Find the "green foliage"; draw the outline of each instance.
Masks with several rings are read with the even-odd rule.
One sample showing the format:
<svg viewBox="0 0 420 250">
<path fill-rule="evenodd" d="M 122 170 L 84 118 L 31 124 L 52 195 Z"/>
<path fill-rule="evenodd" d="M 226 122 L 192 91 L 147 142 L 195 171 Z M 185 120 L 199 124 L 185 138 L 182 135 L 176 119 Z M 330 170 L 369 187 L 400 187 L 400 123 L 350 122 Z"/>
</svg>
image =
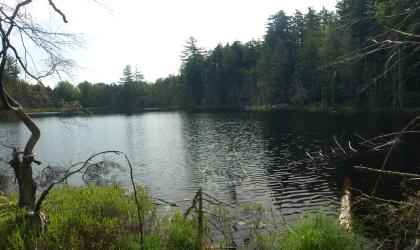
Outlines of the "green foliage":
<svg viewBox="0 0 420 250">
<path fill-rule="evenodd" d="M 140 249 L 139 224 L 133 194 L 127 195 L 125 190 L 120 186 L 116 185 L 101 187 L 91 185 L 87 187 L 70 187 L 66 186 L 51 191 L 43 205 L 43 211 L 49 218 L 48 230 L 38 236 L 38 224 L 17 207 L 16 198 L 8 198 L 0 195 L 0 249 L 86 249 L 90 248 L 99 249 Z M 197 218 L 185 218 L 179 211 L 160 220 L 156 219 L 156 209 L 146 188 L 137 186 L 144 236 L 143 249 L 195 249 L 198 232 L 196 225 Z"/>
<path fill-rule="evenodd" d="M 67 81 L 62 81 L 57 84 L 53 90 L 53 92 L 57 97 L 61 97 L 64 101 L 75 101 L 79 99 L 80 97 L 80 93 L 78 89 L 77 88 Z"/>
<path fill-rule="evenodd" d="M 198 235 L 198 231 L 194 224 L 196 221 L 196 219 L 189 217 L 185 219 L 180 211 L 176 211 L 173 215 L 167 216 L 161 221 L 161 225 L 162 229 L 166 232 L 164 235 L 164 248 L 167 249 L 182 250 L 195 249 Z"/>
<path fill-rule="evenodd" d="M 248 216 L 249 222 L 249 232 L 250 238 L 253 238 L 260 230 L 266 226 L 265 222 L 266 222 L 265 214 L 265 210 L 261 203 L 247 203 L 247 202 L 243 204 L 243 208 L 245 212 Z"/>
<path fill-rule="evenodd" d="M 321 213 L 318 213 L 305 218 L 300 219 L 292 228 L 293 231 L 286 231 L 280 234 L 274 235 L 269 235 L 259 234 L 256 241 L 260 243 L 262 249 L 273 249 L 277 248 L 286 249 L 300 250 L 313 249 L 325 250 L 344 249 L 367 249 L 368 245 L 366 240 L 354 233 L 348 232 L 340 225 L 336 219 L 325 215 Z"/>
<path fill-rule="evenodd" d="M 23 242 L 25 246 L 34 246 L 35 244 L 42 249 L 55 249 L 59 246 L 68 249 L 96 248 L 100 249 L 117 247 L 120 242 L 115 237 L 123 235 L 126 237 L 123 241 L 128 245 L 138 245 L 138 241 L 133 240 L 138 233 L 136 228 L 138 224 L 135 214 L 136 209 L 131 199 L 125 196 L 125 190 L 115 185 L 107 187 L 99 187 L 93 186 L 77 188 L 75 187 L 65 187 L 51 191 L 43 206 L 43 210 L 49 217 L 48 231 L 37 238 L 37 231 L 36 222 L 22 215 L 16 207 L 14 208 L 15 212 L 10 214 L 11 216 L 1 222 L 1 228 L 6 230 L 2 234 L 6 241 L 0 243 L 0 247 L 5 249 L 12 247 L 19 242 Z M 16 219 L 22 223 L 15 224 Z"/>
<path fill-rule="evenodd" d="M 151 108 L 160 107 L 166 108 L 220 106 L 291 106 L 304 107 L 309 105 L 320 109 L 324 108 L 365 107 L 369 108 L 405 106 L 416 107 L 416 103 L 408 99 L 420 90 L 418 67 L 419 50 L 415 38 L 409 46 L 402 45 L 402 49 L 398 52 L 395 45 L 379 49 L 371 41 L 376 41 L 378 47 L 384 39 L 401 41 L 410 44 L 410 35 L 401 35 L 388 31 L 384 27 L 397 27 L 400 31 L 416 35 L 420 33 L 420 27 L 416 1 L 382 0 L 338 0 L 336 12 L 323 9 L 319 11 L 309 7 L 305 13 L 298 11 L 291 16 L 280 10 L 268 18 L 266 33 L 261 41 L 252 41 L 245 43 L 237 41 L 223 45 L 219 43 L 215 48 L 205 51 L 197 45 L 197 41 L 192 36 L 188 39 L 181 54 L 182 64 L 178 74 L 159 79 L 154 84 L 146 84 L 141 73 L 137 69 L 134 73 L 128 64 L 124 69 L 120 84 L 113 84 L 104 86 L 81 83 L 79 89 L 81 93 L 81 103 L 88 107 L 108 107 L 115 110 L 128 111 L 137 111 L 147 107 Z M 401 57 L 405 58 L 400 64 L 397 59 Z M 394 87 L 397 80 L 400 87 Z M 383 74 L 384 70 L 389 70 L 388 74 Z"/>
<path fill-rule="evenodd" d="M 185 86 L 187 95 L 187 105 L 191 106 L 195 106 L 200 104 L 202 100 L 203 96 L 203 74 L 204 72 L 203 67 L 203 63 L 204 59 L 202 49 L 198 47 L 197 42 L 192 36 L 187 41 L 187 43 L 184 48 L 184 50 L 181 57 L 183 61 L 180 72 L 182 82 Z"/>
<path fill-rule="evenodd" d="M 212 106 L 291 106 L 304 107 L 308 105 L 319 108 L 354 107 L 374 108 L 401 107 L 417 107 L 418 103 L 411 100 L 420 90 L 418 35 L 420 31 L 420 19 L 418 13 L 418 0 L 338 0 L 335 11 L 309 9 L 305 12 L 296 11 L 294 15 L 288 15 L 280 10 L 268 18 L 266 33 L 261 41 L 252 41 L 244 43 L 236 41 L 207 50 L 200 48 L 193 37 L 188 38 L 181 54 L 182 65 L 178 73 L 157 80 L 153 83 L 146 83 L 137 67 L 134 71 L 130 65 L 125 66 L 119 84 L 110 84 L 81 82 L 77 88 L 67 82 L 60 82 L 54 89 L 54 96 L 46 87 L 42 95 L 32 85 L 19 83 L 16 76 L 20 70 L 13 58 L 9 56 L 5 78 L 7 92 L 26 105 L 32 107 L 47 106 L 48 100 L 61 99 L 68 101 L 78 100 L 84 107 L 95 108 L 106 108 L 116 111 L 136 112 L 146 108 L 176 108 Z M 45 96 L 42 101 L 33 101 L 37 96 Z M 391 31 L 392 26 L 399 30 Z"/>
</svg>

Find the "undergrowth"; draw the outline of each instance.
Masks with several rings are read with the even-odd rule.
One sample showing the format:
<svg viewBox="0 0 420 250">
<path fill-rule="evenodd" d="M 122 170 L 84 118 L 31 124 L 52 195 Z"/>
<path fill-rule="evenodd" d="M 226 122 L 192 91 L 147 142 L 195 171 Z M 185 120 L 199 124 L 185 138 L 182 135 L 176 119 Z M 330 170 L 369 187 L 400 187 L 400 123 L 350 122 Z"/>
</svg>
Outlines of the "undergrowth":
<svg viewBox="0 0 420 250">
<path fill-rule="evenodd" d="M 18 208 L 14 198 L 0 197 L 0 249 L 130 249 L 140 249 L 139 224 L 137 214 L 137 208 L 134 202 L 133 194 L 127 195 L 125 190 L 121 186 L 115 185 L 104 187 L 92 186 L 83 187 L 70 187 L 66 186 L 52 191 L 43 204 L 43 212 L 48 215 L 49 222 L 47 232 L 38 235 L 38 227 L 35 221 L 29 218 Z M 184 217 L 178 212 L 158 220 L 156 216 L 156 209 L 145 188 L 138 187 L 139 198 L 141 202 L 141 215 L 143 222 L 144 240 L 143 249 L 194 249 L 197 232 L 193 219 Z"/>
<path fill-rule="evenodd" d="M 272 233 L 260 232 L 257 233 L 253 243 L 255 249 L 267 250 L 274 249 L 297 250 L 314 250 L 357 249 L 369 249 L 370 243 L 365 239 L 356 233 L 348 232 L 338 223 L 337 219 L 326 215 L 320 212 L 305 218 L 302 218 L 295 223 L 290 229 L 285 231 Z"/>
<path fill-rule="evenodd" d="M 102 187 L 92 185 L 84 187 L 73 187 L 65 186 L 52 190 L 43 204 L 42 210 L 48 217 L 49 221 L 47 231 L 39 233 L 39 225 L 23 211 L 18 208 L 16 195 L 9 197 L 0 194 L 0 249 L 140 249 L 140 229 L 137 212 L 133 194 L 127 194 L 126 190 L 118 185 L 114 185 Z M 356 233 L 348 232 L 338 224 L 337 220 L 321 213 L 309 216 L 300 220 L 287 231 L 275 231 L 270 233 L 265 230 L 268 224 L 264 215 L 266 210 L 258 204 L 245 204 L 244 209 L 250 218 L 251 249 L 303 249 L 363 249 L 367 246 L 366 241 Z M 177 210 L 170 215 L 157 219 L 155 206 L 146 188 L 137 187 L 144 235 L 143 240 L 143 249 L 165 249 L 181 250 L 197 249 L 198 237 L 197 215 L 193 214 L 185 218 L 181 211 Z M 228 234 L 227 241 L 233 241 L 233 233 L 230 229 L 229 222 L 232 218 L 219 211 L 216 216 L 225 218 L 226 223 L 222 223 Z M 205 221 L 204 235 L 210 235 L 210 225 Z M 204 239 L 203 249 L 214 249 Z"/>
</svg>

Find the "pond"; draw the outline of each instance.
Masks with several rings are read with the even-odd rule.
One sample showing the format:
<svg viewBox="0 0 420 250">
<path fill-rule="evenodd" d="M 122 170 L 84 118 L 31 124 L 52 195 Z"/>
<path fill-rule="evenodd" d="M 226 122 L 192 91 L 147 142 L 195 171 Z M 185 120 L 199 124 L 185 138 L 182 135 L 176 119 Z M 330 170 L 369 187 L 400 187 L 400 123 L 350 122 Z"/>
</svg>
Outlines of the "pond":
<svg viewBox="0 0 420 250">
<path fill-rule="evenodd" d="M 306 211 L 322 207 L 333 213 L 338 212 L 335 208 L 339 203 L 341 193 L 343 176 L 337 167 L 321 163 L 314 164 L 306 153 L 315 156 L 333 154 L 331 148 L 335 147 L 332 136 L 349 136 L 355 134 L 368 137 L 399 129 L 411 118 L 407 115 L 375 114 L 364 113 L 356 114 L 316 113 L 292 111 L 238 112 L 191 112 L 174 111 L 170 112 L 148 112 L 128 115 L 124 114 L 80 116 L 56 116 L 34 117 L 42 132 L 42 137 L 36 147 L 37 159 L 43 163 L 41 166 L 34 165 L 34 171 L 37 175 L 46 165 L 59 166 L 69 166 L 73 163 L 84 161 L 94 153 L 106 150 L 123 150 L 129 157 L 134 167 L 134 182 L 148 186 L 153 196 L 162 199 L 176 201 L 193 198 L 199 188 L 218 199 L 235 207 L 240 218 L 244 217 L 240 208 L 244 202 L 250 201 L 262 203 L 266 207 L 280 208 L 287 221 L 292 221 Z M 0 141 L 5 144 L 23 147 L 29 133 L 22 123 L 2 121 L 0 125 Z M 117 181 L 130 188 L 129 170 L 120 171 L 101 182 Z M 0 158 L 10 159 L 10 149 L 0 147 Z M 70 180 L 77 185 L 82 184 L 79 176 Z M 118 159 L 113 159 L 125 166 L 124 162 Z M 189 202 L 184 202 L 184 206 L 188 206 Z"/>
</svg>

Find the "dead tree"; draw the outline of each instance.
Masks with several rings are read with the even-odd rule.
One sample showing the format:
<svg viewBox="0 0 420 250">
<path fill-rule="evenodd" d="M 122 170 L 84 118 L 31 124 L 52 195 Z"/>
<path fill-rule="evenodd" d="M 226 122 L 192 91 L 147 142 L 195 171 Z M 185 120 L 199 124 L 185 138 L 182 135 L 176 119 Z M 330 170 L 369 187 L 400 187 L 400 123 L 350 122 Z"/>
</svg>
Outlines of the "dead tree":
<svg viewBox="0 0 420 250">
<path fill-rule="evenodd" d="M 376 24 L 381 32 L 366 40 L 363 46 L 353 53 L 344 55 L 336 60 L 323 66 L 322 69 L 329 68 L 333 69 L 371 57 L 378 57 L 382 59 L 376 59 L 371 69 L 373 74 L 358 90 L 359 95 L 366 94 L 370 88 L 376 94 L 376 89 L 378 84 L 382 84 L 381 88 L 392 101 L 392 108 L 403 108 L 404 104 L 404 95 L 405 86 L 410 81 L 415 81 L 420 63 L 418 60 L 420 51 L 420 36 L 413 27 L 418 26 L 418 18 L 420 11 L 418 4 L 412 4 L 412 6 L 400 13 L 380 17 L 375 16 L 354 20 L 350 23 L 346 24 L 346 27 L 361 23 L 369 19 L 374 20 Z"/>
<path fill-rule="evenodd" d="M 66 49 L 80 46 L 80 40 L 77 35 L 57 32 L 52 32 L 48 29 L 36 23 L 26 7 L 31 4 L 33 0 L 26 0 L 20 1 L 13 7 L 4 1 L 0 2 L 0 32 L 2 47 L 0 53 L 1 58 L 0 65 L 0 98 L 4 109 L 15 114 L 18 119 L 30 130 L 31 135 L 27 141 L 23 151 L 16 148 L 13 151 L 13 158 L 10 162 L 15 174 L 18 185 L 19 201 L 19 207 L 24 208 L 28 211 L 34 211 L 36 198 L 36 184 L 33 177 L 32 163 L 40 163 L 35 158 L 34 148 L 38 141 L 41 135 L 41 131 L 25 111 L 23 107 L 5 90 L 6 66 L 8 56 L 13 56 L 17 61 L 24 74 L 42 85 L 42 79 L 48 76 L 62 72 L 73 66 L 73 62 L 65 58 L 64 54 Z M 35 46 L 38 50 L 37 53 L 43 53 L 44 56 L 45 68 L 40 70 L 40 64 L 36 63 L 27 48 Z M 59 16 L 67 24 L 66 15 L 54 4 L 53 0 L 48 0 L 48 4 Z"/>
</svg>

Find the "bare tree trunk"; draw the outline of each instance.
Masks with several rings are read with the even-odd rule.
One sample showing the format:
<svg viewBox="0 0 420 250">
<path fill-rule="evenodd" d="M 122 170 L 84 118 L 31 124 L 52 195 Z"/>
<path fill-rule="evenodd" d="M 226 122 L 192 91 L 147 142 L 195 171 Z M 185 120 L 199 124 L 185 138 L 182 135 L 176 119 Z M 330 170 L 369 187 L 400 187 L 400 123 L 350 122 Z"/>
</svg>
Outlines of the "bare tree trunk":
<svg viewBox="0 0 420 250">
<path fill-rule="evenodd" d="M 36 194 L 36 185 L 32 175 L 32 163 L 34 160 L 34 155 L 33 150 L 40 137 L 40 130 L 27 114 L 19 103 L 9 96 L 4 86 L 4 71 L 7 59 L 6 46 L 6 41 L 3 39 L 3 51 L 0 66 L 0 98 L 5 109 L 14 112 L 16 116 L 20 119 L 31 132 L 31 135 L 27 142 L 23 152 L 19 152 L 18 148 L 13 150 L 13 159 L 10 163 L 15 173 L 15 176 L 18 182 L 19 192 L 19 207 L 26 208 L 29 212 L 34 210 Z M 22 161 L 19 154 L 23 154 Z"/>
<path fill-rule="evenodd" d="M 25 125 L 31 132 L 31 135 L 26 144 L 24 151 L 20 153 L 16 148 L 13 153 L 13 159 L 10 163 L 14 171 L 18 183 L 19 199 L 19 208 L 26 208 L 29 212 L 34 210 L 36 195 L 36 184 L 33 178 L 32 164 L 35 155 L 33 150 L 40 137 L 40 130 L 27 114 L 18 102 L 11 98 L 5 91 L 3 85 L 1 93 L 5 99 L 5 103 L 6 109 L 12 110 L 15 114 Z M 22 159 L 20 158 L 20 154 L 23 154 Z"/>
<path fill-rule="evenodd" d="M 19 181 L 19 205 L 22 209 L 24 207 L 28 210 L 33 211 L 35 205 L 36 193 L 36 184 L 33 178 L 32 163 L 34 158 L 34 154 L 33 149 L 40 137 L 40 130 L 35 124 L 29 117 L 25 111 L 20 107 L 16 111 L 15 109 L 15 114 L 25 123 L 26 127 L 30 130 L 32 134 L 27 143 L 23 155 L 18 179 Z"/>
</svg>

